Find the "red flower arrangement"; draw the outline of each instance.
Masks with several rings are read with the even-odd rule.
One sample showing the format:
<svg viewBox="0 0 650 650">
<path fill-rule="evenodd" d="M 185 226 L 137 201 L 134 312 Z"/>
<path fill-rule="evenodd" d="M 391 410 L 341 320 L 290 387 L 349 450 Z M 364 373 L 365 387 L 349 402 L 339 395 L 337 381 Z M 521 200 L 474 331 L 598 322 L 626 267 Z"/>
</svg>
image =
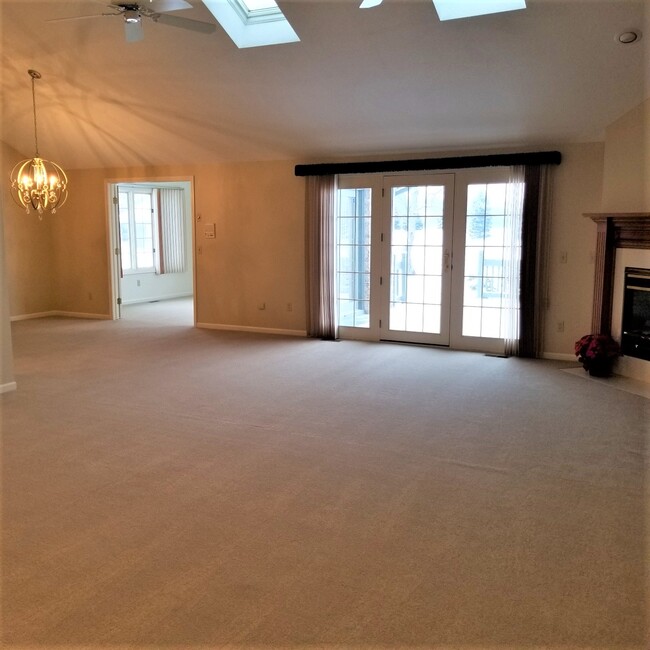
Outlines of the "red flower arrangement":
<svg viewBox="0 0 650 650">
<path fill-rule="evenodd" d="M 584 336 L 575 343 L 575 353 L 584 369 L 595 375 L 606 376 L 610 374 L 614 360 L 620 355 L 620 346 L 610 335 L 600 334 L 589 334 Z"/>
</svg>

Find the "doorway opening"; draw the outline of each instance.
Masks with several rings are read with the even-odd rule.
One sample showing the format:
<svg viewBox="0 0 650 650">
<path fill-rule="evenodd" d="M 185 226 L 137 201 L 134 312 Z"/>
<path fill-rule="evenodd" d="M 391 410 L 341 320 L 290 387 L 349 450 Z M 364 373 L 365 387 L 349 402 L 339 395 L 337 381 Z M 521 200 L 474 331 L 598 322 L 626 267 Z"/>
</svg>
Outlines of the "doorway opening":
<svg viewBox="0 0 650 650">
<path fill-rule="evenodd" d="M 111 261 L 112 319 L 121 319 L 126 310 L 139 306 L 140 312 L 148 304 L 172 301 L 187 306 L 191 300 L 191 324 L 196 324 L 194 299 L 195 273 L 193 254 L 192 200 L 193 189 L 191 180 L 160 181 L 123 181 L 108 183 L 108 221 Z"/>
</svg>

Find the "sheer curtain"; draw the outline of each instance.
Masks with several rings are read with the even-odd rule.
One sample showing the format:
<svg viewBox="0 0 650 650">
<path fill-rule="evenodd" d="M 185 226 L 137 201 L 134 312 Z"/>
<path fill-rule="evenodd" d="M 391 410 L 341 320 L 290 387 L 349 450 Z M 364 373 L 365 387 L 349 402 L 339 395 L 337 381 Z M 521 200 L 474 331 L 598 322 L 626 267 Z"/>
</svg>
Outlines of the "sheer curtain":
<svg viewBox="0 0 650 650">
<path fill-rule="evenodd" d="M 336 296 L 335 291 L 335 225 L 337 186 L 336 176 L 307 176 L 306 219 L 306 230 L 308 313 L 308 336 L 332 340 L 337 338 Z"/>
<path fill-rule="evenodd" d="M 159 195 L 158 227 L 159 235 L 159 273 L 184 273 L 186 266 L 185 251 L 184 203 L 184 194 L 182 189 L 170 188 L 158 189 Z"/>
<path fill-rule="evenodd" d="M 507 187 L 505 231 L 510 240 L 505 242 L 504 257 L 506 293 L 504 319 L 505 354 L 509 356 L 517 356 L 519 352 L 520 320 L 520 298 L 521 288 L 520 284 L 522 237 L 522 226 L 525 183 L 525 167 L 521 165 L 510 167 L 510 172 Z"/>
</svg>

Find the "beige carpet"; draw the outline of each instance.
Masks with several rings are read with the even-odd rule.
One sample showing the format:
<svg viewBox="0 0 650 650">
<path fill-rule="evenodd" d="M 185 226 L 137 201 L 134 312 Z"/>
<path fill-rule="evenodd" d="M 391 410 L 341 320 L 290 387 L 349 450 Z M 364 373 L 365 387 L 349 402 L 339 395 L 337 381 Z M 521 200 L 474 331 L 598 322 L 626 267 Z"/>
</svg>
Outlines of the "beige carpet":
<svg viewBox="0 0 650 650">
<path fill-rule="evenodd" d="M 646 545 L 644 478 L 649 401 L 560 371 L 567 364 L 509 359 L 392 344 L 338 343 L 192 329 L 159 306 L 133 308 L 120 323 L 57 318 L 14 323 L 18 392 L 2 395 L 2 640 L 6 648 L 335 648 L 580 649 L 648 648 L 644 640 Z"/>
</svg>

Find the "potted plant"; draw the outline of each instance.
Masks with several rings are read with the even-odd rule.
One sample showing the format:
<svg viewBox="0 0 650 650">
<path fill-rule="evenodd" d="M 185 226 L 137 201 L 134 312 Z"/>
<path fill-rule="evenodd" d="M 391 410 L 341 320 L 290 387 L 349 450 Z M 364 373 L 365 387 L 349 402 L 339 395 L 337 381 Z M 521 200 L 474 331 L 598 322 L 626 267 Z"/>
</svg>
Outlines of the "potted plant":
<svg viewBox="0 0 650 650">
<path fill-rule="evenodd" d="M 611 375 L 613 363 L 620 353 L 620 346 L 610 335 L 604 334 L 589 334 L 584 336 L 575 343 L 575 353 L 583 367 L 590 375 L 594 376 L 605 377 Z"/>
</svg>

